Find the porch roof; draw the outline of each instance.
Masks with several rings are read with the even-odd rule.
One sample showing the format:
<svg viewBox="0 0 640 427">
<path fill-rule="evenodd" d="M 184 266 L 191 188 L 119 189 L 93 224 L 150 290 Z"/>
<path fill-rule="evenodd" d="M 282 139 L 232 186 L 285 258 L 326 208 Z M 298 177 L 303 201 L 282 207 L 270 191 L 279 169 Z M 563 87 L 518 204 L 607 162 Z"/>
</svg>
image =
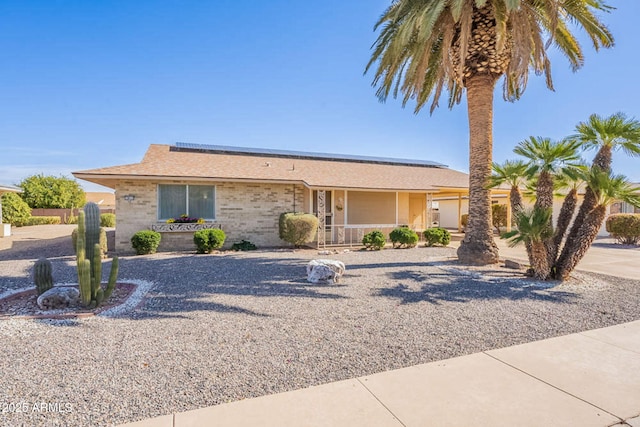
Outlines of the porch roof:
<svg viewBox="0 0 640 427">
<path fill-rule="evenodd" d="M 113 188 L 121 180 L 146 180 L 239 181 L 300 183 L 312 188 L 332 188 L 438 192 L 440 187 L 467 188 L 469 175 L 432 162 L 399 160 L 359 157 L 315 157 L 311 152 L 307 157 L 297 152 L 295 156 L 281 153 L 238 151 L 208 149 L 204 150 L 190 149 L 167 145 L 152 144 L 140 163 L 72 172 L 75 177 Z"/>
</svg>

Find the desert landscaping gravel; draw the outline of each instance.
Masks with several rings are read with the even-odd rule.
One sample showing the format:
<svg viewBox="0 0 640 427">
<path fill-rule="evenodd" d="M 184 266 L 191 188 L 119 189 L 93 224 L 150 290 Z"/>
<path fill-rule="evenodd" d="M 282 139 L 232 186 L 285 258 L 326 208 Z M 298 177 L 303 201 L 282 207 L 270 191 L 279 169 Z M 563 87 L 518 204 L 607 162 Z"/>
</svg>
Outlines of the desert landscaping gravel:
<svg viewBox="0 0 640 427">
<path fill-rule="evenodd" d="M 200 255 L 193 253 L 170 253 L 121 257 L 119 281 L 136 280 L 152 284 L 144 300 L 136 307 L 82 320 L 0 320 L 0 424 L 14 426 L 98 426 L 111 425 L 340 380 L 640 319 L 640 282 L 600 275 L 579 273 L 569 282 L 553 286 L 522 278 L 522 273 L 501 267 L 469 268 L 456 264 L 454 249 L 421 247 L 407 250 L 355 251 L 320 256 L 316 250 L 266 250 Z M 56 282 L 74 281 L 75 262 L 69 241 L 60 237 L 0 250 L 0 292 L 29 286 L 33 260 L 44 254 L 52 259 Z M 312 285 L 305 280 L 305 263 L 314 258 L 340 259 L 348 268 L 339 284 Z"/>
</svg>

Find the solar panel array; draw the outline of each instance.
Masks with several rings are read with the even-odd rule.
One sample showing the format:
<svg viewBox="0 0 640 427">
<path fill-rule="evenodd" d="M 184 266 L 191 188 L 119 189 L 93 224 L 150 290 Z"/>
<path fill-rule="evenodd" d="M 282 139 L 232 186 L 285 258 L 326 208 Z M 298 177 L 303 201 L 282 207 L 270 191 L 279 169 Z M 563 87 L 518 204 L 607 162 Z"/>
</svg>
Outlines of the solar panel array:
<svg viewBox="0 0 640 427">
<path fill-rule="evenodd" d="M 403 159 L 380 157 L 339 154 L 308 152 L 255 148 L 190 143 L 178 142 L 174 146 L 177 151 L 190 151 L 237 155 L 257 155 L 265 157 L 272 157 L 302 159 L 335 161 L 397 165 L 446 168 L 447 165 L 431 161 L 415 159 Z"/>
</svg>

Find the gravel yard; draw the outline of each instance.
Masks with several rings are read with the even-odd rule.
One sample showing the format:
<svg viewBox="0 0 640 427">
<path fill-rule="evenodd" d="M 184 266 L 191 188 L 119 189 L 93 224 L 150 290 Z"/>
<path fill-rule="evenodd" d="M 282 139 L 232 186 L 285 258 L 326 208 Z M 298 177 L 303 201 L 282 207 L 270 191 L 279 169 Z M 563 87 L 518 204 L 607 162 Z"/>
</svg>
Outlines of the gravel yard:
<svg viewBox="0 0 640 427">
<path fill-rule="evenodd" d="M 592 274 L 577 274 L 570 282 L 548 289 L 503 267 L 469 268 L 456 265 L 454 250 L 445 248 L 416 248 L 407 250 L 357 251 L 320 257 L 315 250 L 283 250 L 197 255 L 183 252 L 121 257 L 120 281 L 141 280 L 155 284 L 139 307 L 115 317 L 100 316 L 81 320 L 0 320 L 0 425 L 58 425 L 62 426 L 111 425 L 329 382 L 640 319 L 640 282 Z M 75 260 L 67 238 L 53 238 L 0 251 L 0 292 L 31 285 L 30 269 L 38 255 L 51 256 L 56 282 L 75 281 Z M 305 282 L 305 265 L 312 258 L 337 258 L 346 264 L 347 272 L 338 285 L 313 285 Z"/>
</svg>

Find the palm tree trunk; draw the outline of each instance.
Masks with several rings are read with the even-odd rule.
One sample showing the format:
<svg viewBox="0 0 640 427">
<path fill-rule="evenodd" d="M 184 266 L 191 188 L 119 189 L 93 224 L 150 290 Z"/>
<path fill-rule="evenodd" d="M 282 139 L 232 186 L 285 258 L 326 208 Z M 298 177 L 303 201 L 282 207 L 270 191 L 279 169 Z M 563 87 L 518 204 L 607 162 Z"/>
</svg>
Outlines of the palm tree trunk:
<svg viewBox="0 0 640 427">
<path fill-rule="evenodd" d="M 512 186 L 510 192 L 510 199 L 511 205 L 512 215 L 516 215 L 522 211 L 523 207 L 522 196 L 518 187 L 516 186 Z"/>
<path fill-rule="evenodd" d="M 575 239 L 566 242 L 565 248 L 569 247 L 569 254 L 564 261 L 556 266 L 556 278 L 565 281 L 586 253 L 590 246 L 597 236 L 603 221 L 606 215 L 606 205 L 598 205 L 587 215 L 579 230 Z"/>
<path fill-rule="evenodd" d="M 553 250 L 550 256 L 552 265 L 554 265 L 559 252 L 562 241 L 570 223 L 577 205 L 577 190 L 574 188 L 566 195 L 558 217 L 556 228 L 553 239 Z"/>
<path fill-rule="evenodd" d="M 497 246 L 494 242 L 491 221 L 491 203 L 490 192 L 486 185 L 491 174 L 492 158 L 492 134 L 493 92 L 496 81 L 494 77 L 484 74 L 476 74 L 466 80 L 469 128 L 470 133 L 469 154 L 469 212 L 468 223 L 465 236 L 457 252 L 458 258 L 462 263 L 472 265 L 483 265 L 497 263 L 499 259 Z"/>
<path fill-rule="evenodd" d="M 597 200 L 594 193 L 591 188 L 587 187 L 585 191 L 585 195 L 572 226 L 567 237 L 567 242 L 576 240 L 578 234 L 582 224 L 585 220 L 587 215 L 597 206 Z M 597 167 L 606 172 L 611 172 L 612 152 L 612 147 L 604 145 L 600 149 L 593 160 L 592 167 Z M 572 255 L 566 243 L 556 264 L 566 264 L 569 257 Z"/>
<path fill-rule="evenodd" d="M 549 278 L 551 269 L 547 256 L 547 250 L 544 242 L 540 241 L 530 242 L 531 252 L 531 257 L 530 261 L 534 274 L 534 278 L 542 280 L 546 280 Z"/>
</svg>

